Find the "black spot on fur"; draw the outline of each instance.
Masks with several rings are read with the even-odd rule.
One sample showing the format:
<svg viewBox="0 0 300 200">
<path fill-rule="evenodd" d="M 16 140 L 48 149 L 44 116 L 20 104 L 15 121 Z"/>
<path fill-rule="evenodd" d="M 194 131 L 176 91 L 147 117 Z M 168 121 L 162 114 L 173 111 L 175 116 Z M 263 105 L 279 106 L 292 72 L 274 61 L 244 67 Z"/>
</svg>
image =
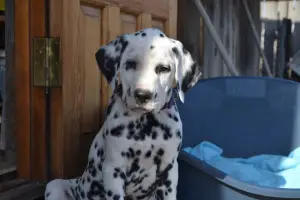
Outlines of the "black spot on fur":
<svg viewBox="0 0 300 200">
<path fill-rule="evenodd" d="M 130 122 L 129 122 L 128 126 L 127 126 L 129 130 L 133 130 L 135 125 L 134 126 L 134 122 L 132 121 Z"/>
<path fill-rule="evenodd" d="M 153 131 L 152 134 L 152 139 L 155 140 L 156 140 L 157 136 L 157 132 L 155 131 Z"/>
<path fill-rule="evenodd" d="M 108 190 L 107 195 L 108 197 L 112 197 L 112 193 L 113 195 L 112 191 Z"/>
<path fill-rule="evenodd" d="M 116 114 L 115 112 L 114 117 L 115 119 L 119 117 L 117 112 Z"/>
<path fill-rule="evenodd" d="M 64 193 L 67 198 L 71 198 L 71 196 L 67 190 L 65 190 Z"/>
<path fill-rule="evenodd" d="M 118 177 L 118 174 L 117 173 L 113 173 L 113 177 L 116 178 Z"/>
<path fill-rule="evenodd" d="M 164 36 L 161 32 L 160 37 L 164 37 Z"/>
<path fill-rule="evenodd" d="M 117 93 L 121 98 L 123 94 L 123 89 L 122 84 L 119 84 L 117 88 Z"/>
<path fill-rule="evenodd" d="M 177 57 L 179 57 L 179 52 L 178 48 L 174 47 L 173 46 L 172 50 Z"/>
<path fill-rule="evenodd" d="M 95 163 L 93 158 L 89 160 L 88 163 L 88 167 L 87 165 L 88 171 L 94 178 L 97 174 L 97 171 L 95 167 Z M 79 183 L 77 181 L 79 180 L 76 180 L 77 184 Z"/>
<path fill-rule="evenodd" d="M 193 64 L 191 67 L 191 68 L 185 75 L 182 82 L 182 91 L 185 92 L 191 87 L 193 86 L 191 85 L 194 78 L 196 74 L 196 69 L 197 65 L 198 64 L 194 63 Z"/>
<path fill-rule="evenodd" d="M 46 192 L 46 197 L 49 197 L 51 193 L 49 191 L 47 194 Z"/>
<path fill-rule="evenodd" d="M 172 136 L 171 132 L 170 127 L 169 127 L 165 124 L 160 124 L 160 127 L 163 132 L 163 136 L 164 140 L 168 140 L 168 139 L 172 138 Z"/>
<path fill-rule="evenodd" d="M 115 59 L 115 62 L 116 64 L 118 70 L 120 66 L 120 56 L 117 56 Z"/>
<path fill-rule="evenodd" d="M 130 88 L 128 88 L 127 91 L 127 95 L 130 96 Z"/>
<path fill-rule="evenodd" d="M 122 45 L 121 54 L 124 52 L 128 45 L 128 41 L 125 41 L 124 37 L 122 37 L 120 38 L 120 42 Z"/>
<path fill-rule="evenodd" d="M 166 180 L 165 183 L 164 183 L 167 188 L 169 188 L 171 185 L 171 181 L 170 180 Z"/>
<path fill-rule="evenodd" d="M 102 171 L 102 164 L 100 163 L 99 162 L 98 167 L 99 171 Z"/>
<path fill-rule="evenodd" d="M 172 89 L 170 88 L 167 92 L 168 97 L 171 93 Z"/>
<path fill-rule="evenodd" d="M 160 165 L 161 163 L 161 159 L 157 156 L 155 156 L 154 159 L 154 164 L 156 165 Z"/>
<path fill-rule="evenodd" d="M 180 142 L 177 148 L 178 153 L 179 152 L 181 148 L 181 144 Z"/>
<path fill-rule="evenodd" d="M 181 137 L 181 133 L 178 129 L 176 132 L 176 136 L 181 139 L 182 135 Z"/>
<path fill-rule="evenodd" d="M 141 33 L 138 32 L 133 35 L 137 36 Z"/>
<path fill-rule="evenodd" d="M 126 157 L 129 158 L 130 158 L 130 153 L 128 152 L 126 152 Z"/>
<path fill-rule="evenodd" d="M 139 168 L 140 170 L 139 162 L 139 158 L 135 158 L 131 165 L 130 169 L 126 172 L 126 173 L 127 176 L 131 176 L 133 173 L 138 172 Z"/>
<path fill-rule="evenodd" d="M 81 191 L 80 194 L 81 198 L 85 199 L 83 198 L 85 198 L 85 194 L 84 191 Z"/>
<path fill-rule="evenodd" d="M 122 134 L 125 127 L 122 123 L 121 125 L 119 125 L 111 129 L 111 135 L 116 137 L 120 137 Z"/>
<path fill-rule="evenodd" d="M 124 172 L 121 172 L 120 175 L 121 179 L 125 180 L 126 178 L 126 176 Z"/>
<path fill-rule="evenodd" d="M 119 200 L 120 199 L 120 195 L 114 195 L 113 198 L 113 200 Z"/>
<path fill-rule="evenodd" d="M 186 54 L 189 52 L 187 50 L 183 45 L 182 50 L 184 54 Z"/>
<path fill-rule="evenodd" d="M 131 159 L 132 158 L 136 157 L 135 156 L 135 153 L 133 149 L 131 148 L 128 149 Z"/>
<path fill-rule="evenodd" d="M 143 36 L 141 37 L 145 37 L 147 35 L 144 31 L 141 35 Z"/>
<path fill-rule="evenodd" d="M 104 150 L 101 148 L 99 148 L 97 152 L 97 156 L 99 157 L 103 157 L 104 155 Z"/>
<path fill-rule="evenodd" d="M 130 130 L 127 136 L 127 139 L 132 139 L 134 136 L 135 132 L 132 130 Z"/>
<path fill-rule="evenodd" d="M 116 101 L 112 99 L 109 104 L 107 108 L 106 114 L 107 116 L 110 115 L 111 112 L 115 102 Z"/>
<path fill-rule="evenodd" d="M 157 153 L 158 156 L 163 156 L 164 154 L 164 150 L 161 148 L 160 148 Z"/>
<path fill-rule="evenodd" d="M 145 157 L 147 158 L 151 157 L 152 152 L 150 150 L 146 152 Z"/>
<path fill-rule="evenodd" d="M 174 115 L 173 118 L 174 121 L 177 122 L 179 121 L 178 117 Z"/>
<path fill-rule="evenodd" d="M 94 197 L 105 197 L 105 193 L 106 193 L 104 188 L 102 184 L 98 181 L 93 181 L 90 186 L 90 188 L 87 193 L 88 200 L 89 199 L 94 199 Z"/>
<path fill-rule="evenodd" d="M 150 48 L 151 49 L 153 49 L 155 47 L 151 45 Z"/>
<path fill-rule="evenodd" d="M 160 189 L 159 188 L 156 192 L 156 200 L 164 200 L 163 191 Z"/>
</svg>

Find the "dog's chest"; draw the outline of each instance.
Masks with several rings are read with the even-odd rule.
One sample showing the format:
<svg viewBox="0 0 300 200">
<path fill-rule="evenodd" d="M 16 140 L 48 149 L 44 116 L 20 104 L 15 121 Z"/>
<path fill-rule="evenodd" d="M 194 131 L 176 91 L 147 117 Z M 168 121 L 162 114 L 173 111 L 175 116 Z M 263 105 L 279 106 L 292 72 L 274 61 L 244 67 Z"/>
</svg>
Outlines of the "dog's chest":
<svg viewBox="0 0 300 200">
<path fill-rule="evenodd" d="M 178 154 L 178 150 L 182 137 L 182 124 L 178 112 L 173 108 L 162 111 L 158 113 L 151 113 L 139 114 L 123 110 L 119 108 L 112 111 L 105 124 L 104 129 L 105 150 L 110 153 L 106 156 L 110 156 L 114 161 L 116 157 L 121 157 L 122 159 L 129 160 L 137 157 L 146 163 L 157 154 L 165 161 L 169 161 Z"/>
<path fill-rule="evenodd" d="M 150 113 L 139 115 L 118 109 L 114 109 L 108 117 L 104 127 L 104 137 L 106 160 L 116 166 L 122 166 L 121 168 L 126 175 L 126 182 L 125 186 L 127 194 L 144 194 L 155 188 L 154 187 L 159 175 L 168 169 L 176 161 L 181 142 L 182 125 L 178 114 L 174 108 L 172 108 L 165 111 L 161 111 L 160 113 Z"/>
</svg>

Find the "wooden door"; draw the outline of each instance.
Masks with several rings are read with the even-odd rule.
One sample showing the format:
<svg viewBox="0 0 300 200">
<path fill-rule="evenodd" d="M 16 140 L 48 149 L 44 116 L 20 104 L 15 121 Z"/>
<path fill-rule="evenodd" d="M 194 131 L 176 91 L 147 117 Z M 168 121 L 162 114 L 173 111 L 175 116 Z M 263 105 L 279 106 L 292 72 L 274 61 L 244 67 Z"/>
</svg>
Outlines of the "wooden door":
<svg viewBox="0 0 300 200">
<path fill-rule="evenodd" d="M 177 0 L 51 0 L 51 32 L 52 36 L 60 36 L 61 40 L 63 85 L 52 96 L 54 114 L 52 112 L 52 137 L 51 141 L 52 145 L 52 170 L 54 177 L 68 177 L 79 175 L 83 170 L 87 162 L 87 157 L 90 145 L 95 135 L 101 127 L 104 119 L 103 114 L 106 108 L 110 92 L 108 85 L 98 69 L 95 58 L 96 51 L 103 45 L 114 39 L 121 34 L 134 32 L 140 29 L 150 27 L 155 27 L 162 30 L 171 37 L 176 38 L 177 12 Z"/>
</svg>

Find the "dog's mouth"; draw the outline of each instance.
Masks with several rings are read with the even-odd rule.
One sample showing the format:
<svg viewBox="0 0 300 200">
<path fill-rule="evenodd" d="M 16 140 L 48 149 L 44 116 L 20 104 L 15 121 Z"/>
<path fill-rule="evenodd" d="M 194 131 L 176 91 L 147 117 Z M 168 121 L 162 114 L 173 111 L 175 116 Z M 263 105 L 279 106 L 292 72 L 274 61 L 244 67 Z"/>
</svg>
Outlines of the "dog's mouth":
<svg viewBox="0 0 300 200">
<path fill-rule="evenodd" d="M 141 107 L 137 107 L 130 109 L 135 112 L 144 113 L 150 112 L 152 111 L 145 108 Z"/>
</svg>

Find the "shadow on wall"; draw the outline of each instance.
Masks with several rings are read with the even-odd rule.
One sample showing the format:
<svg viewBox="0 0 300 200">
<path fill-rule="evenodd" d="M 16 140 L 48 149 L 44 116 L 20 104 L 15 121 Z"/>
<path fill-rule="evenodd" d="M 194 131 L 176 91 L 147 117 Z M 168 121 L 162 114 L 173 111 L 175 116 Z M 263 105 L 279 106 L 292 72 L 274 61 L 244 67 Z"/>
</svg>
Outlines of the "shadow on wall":
<svg viewBox="0 0 300 200">
<path fill-rule="evenodd" d="M 293 24 L 293 21 L 291 27 L 294 26 L 293 30 L 291 30 L 291 34 L 288 38 L 287 42 L 283 42 L 286 43 L 279 46 L 283 46 L 283 51 L 278 52 L 278 54 L 276 53 L 277 45 L 276 47 L 276 42 L 279 37 L 279 32 L 278 31 L 282 26 L 282 20 L 280 21 L 276 20 L 262 19 L 262 21 L 265 25 L 264 44 L 264 49 L 267 59 L 272 70 L 273 71 L 277 71 L 280 76 L 284 75 L 283 74 L 282 71 L 285 71 L 281 68 L 286 66 L 279 66 L 282 61 L 281 56 L 287 56 L 287 60 L 288 62 L 289 58 L 293 57 L 296 52 L 300 50 L 300 22 L 297 22 Z M 282 63 L 286 65 L 286 62 Z M 280 69 L 277 68 L 279 67 Z"/>
</svg>

